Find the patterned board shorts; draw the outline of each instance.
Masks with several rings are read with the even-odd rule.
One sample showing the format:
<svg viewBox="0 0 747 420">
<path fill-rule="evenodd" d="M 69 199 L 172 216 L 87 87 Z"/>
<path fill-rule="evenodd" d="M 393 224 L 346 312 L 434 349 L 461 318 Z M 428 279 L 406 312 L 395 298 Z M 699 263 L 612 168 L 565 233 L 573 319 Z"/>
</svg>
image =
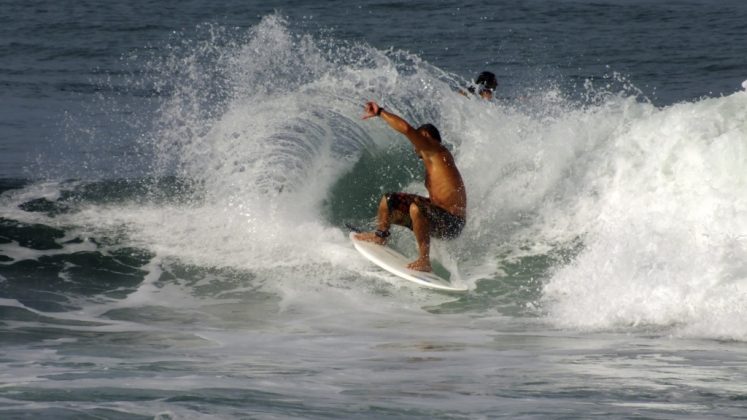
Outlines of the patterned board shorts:
<svg viewBox="0 0 747 420">
<path fill-rule="evenodd" d="M 428 198 L 408 193 L 397 192 L 395 193 L 388 193 L 385 195 L 390 212 L 397 211 L 401 213 L 403 218 L 400 224 L 412 230 L 412 221 L 409 214 L 411 204 L 416 204 L 420 210 L 425 215 L 429 222 L 431 236 L 443 239 L 452 239 L 457 237 L 461 232 L 465 224 L 465 219 L 450 213 L 445 209 L 434 204 Z"/>
</svg>

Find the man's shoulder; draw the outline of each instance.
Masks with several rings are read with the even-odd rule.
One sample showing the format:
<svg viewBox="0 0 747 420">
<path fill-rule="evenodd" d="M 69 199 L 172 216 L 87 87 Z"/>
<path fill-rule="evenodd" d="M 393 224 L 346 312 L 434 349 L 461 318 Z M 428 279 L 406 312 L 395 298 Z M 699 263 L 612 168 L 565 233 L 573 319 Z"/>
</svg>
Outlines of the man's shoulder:
<svg viewBox="0 0 747 420">
<path fill-rule="evenodd" d="M 449 158 L 453 159 L 453 155 L 449 149 L 444 145 L 440 143 L 438 145 L 438 149 L 437 153 L 440 155 L 444 156 L 448 156 Z"/>
<path fill-rule="evenodd" d="M 454 158 L 452 154 L 449 149 L 444 146 L 440 144 L 438 146 L 433 148 L 428 154 L 430 155 L 430 159 L 435 163 L 445 163 L 448 165 L 454 165 Z"/>
</svg>

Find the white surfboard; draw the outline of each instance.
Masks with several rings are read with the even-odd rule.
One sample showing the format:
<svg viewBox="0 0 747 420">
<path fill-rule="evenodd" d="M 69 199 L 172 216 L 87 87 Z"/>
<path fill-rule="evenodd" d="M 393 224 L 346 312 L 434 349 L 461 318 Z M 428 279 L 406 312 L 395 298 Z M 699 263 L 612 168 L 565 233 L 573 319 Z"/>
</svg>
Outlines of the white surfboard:
<svg viewBox="0 0 747 420">
<path fill-rule="evenodd" d="M 464 292 L 468 290 L 466 287 L 460 287 L 452 286 L 450 282 L 431 272 L 423 272 L 407 268 L 408 260 L 404 255 L 389 247 L 380 245 L 370 242 L 362 241 L 355 238 L 355 232 L 351 232 L 349 236 L 354 246 L 361 254 L 380 267 L 389 272 L 401 278 L 418 284 L 425 287 L 444 291 L 457 292 Z"/>
</svg>

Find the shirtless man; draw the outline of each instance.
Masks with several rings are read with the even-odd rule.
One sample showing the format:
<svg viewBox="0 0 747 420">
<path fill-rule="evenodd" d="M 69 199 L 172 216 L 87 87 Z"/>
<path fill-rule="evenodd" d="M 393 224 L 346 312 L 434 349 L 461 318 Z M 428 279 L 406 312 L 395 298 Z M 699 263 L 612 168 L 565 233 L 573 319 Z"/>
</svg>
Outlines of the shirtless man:
<svg viewBox="0 0 747 420">
<path fill-rule="evenodd" d="M 413 231 L 419 248 L 419 257 L 408 265 L 408 268 L 421 271 L 432 271 L 429 254 L 431 236 L 446 239 L 456 238 L 461 232 L 466 222 L 466 193 L 464 183 L 451 154 L 441 143 L 440 133 L 432 124 L 425 124 L 416 129 L 400 117 L 385 110 L 373 101 L 365 104 L 365 113 L 362 118 L 366 119 L 378 116 L 395 130 L 405 135 L 414 147 L 415 152 L 423 162 L 425 167 L 425 186 L 429 194 L 429 198 L 401 192 L 384 194 L 379 204 L 377 216 L 377 231 L 356 234 L 356 238 L 382 245 L 386 244 L 391 224 L 405 226 Z"/>
</svg>

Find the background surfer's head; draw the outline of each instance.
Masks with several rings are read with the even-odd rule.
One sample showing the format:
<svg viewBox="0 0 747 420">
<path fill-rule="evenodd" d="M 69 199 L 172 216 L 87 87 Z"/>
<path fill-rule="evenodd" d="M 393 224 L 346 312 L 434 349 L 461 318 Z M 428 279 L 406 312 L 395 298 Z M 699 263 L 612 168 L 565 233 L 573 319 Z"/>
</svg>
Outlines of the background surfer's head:
<svg viewBox="0 0 747 420">
<path fill-rule="evenodd" d="M 479 74 L 475 81 L 477 92 L 475 92 L 475 87 L 470 87 L 469 90 L 472 93 L 476 93 L 482 97 L 486 99 L 491 99 L 494 91 L 497 87 L 497 80 L 495 74 L 488 71 L 484 71 Z"/>
<path fill-rule="evenodd" d="M 442 141 L 439 130 L 435 126 L 431 124 L 424 124 L 417 128 L 418 132 L 431 138 L 441 143 Z"/>
</svg>

